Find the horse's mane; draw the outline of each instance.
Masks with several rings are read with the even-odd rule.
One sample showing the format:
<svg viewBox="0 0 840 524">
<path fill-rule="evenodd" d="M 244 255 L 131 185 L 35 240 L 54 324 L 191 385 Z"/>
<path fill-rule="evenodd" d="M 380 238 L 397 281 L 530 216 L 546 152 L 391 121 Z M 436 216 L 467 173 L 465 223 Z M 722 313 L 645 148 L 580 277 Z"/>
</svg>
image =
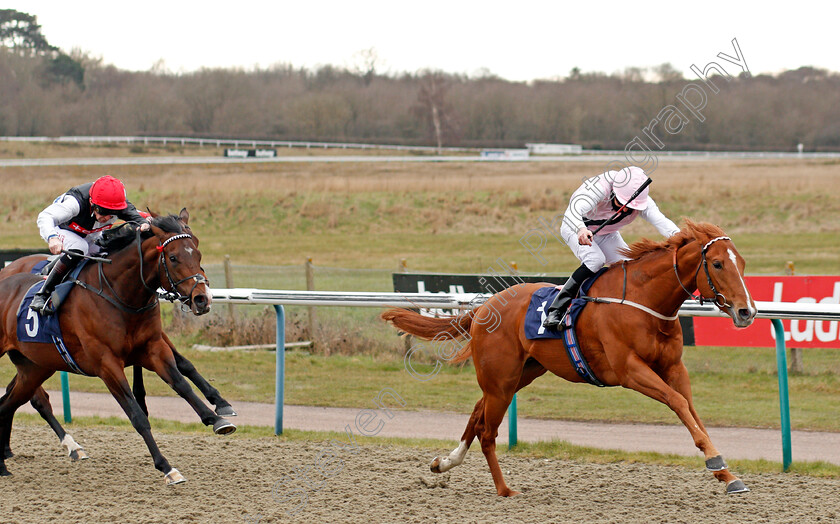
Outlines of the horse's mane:
<svg viewBox="0 0 840 524">
<path fill-rule="evenodd" d="M 135 226 L 129 223 L 125 223 L 104 231 L 101 238 L 96 241 L 104 250 L 110 253 L 115 253 L 125 248 L 134 242 L 136 238 L 136 233 Z M 153 217 L 151 224 L 169 233 L 180 233 L 184 232 L 183 226 L 179 216 L 172 215 Z M 154 235 L 151 231 L 141 232 L 141 238 L 145 239 Z"/>
<path fill-rule="evenodd" d="M 184 231 L 182 223 L 178 215 L 161 215 L 153 218 L 151 224 L 161 229 L 165 232 L 174 233 L 183 233 Z M 153 234 L 150 232 L 144 232 L 142 237 L 147 238 Z"/>
<path fill-rule="evenodd" d="M 725 235 L 722 229 L 715 225 L 703 222 L 697 223 L 689 219 L 685 219 L 685 225 L 680 231 L 664 241 L 658 242 L 645 238 L 621 250 L 621 254 L 632 260 L 638 259 L 645 255 L 674 247 L 678 248 L 693 241 L 703 239 L 710 239 L 716 237 Z"/>
</svg>

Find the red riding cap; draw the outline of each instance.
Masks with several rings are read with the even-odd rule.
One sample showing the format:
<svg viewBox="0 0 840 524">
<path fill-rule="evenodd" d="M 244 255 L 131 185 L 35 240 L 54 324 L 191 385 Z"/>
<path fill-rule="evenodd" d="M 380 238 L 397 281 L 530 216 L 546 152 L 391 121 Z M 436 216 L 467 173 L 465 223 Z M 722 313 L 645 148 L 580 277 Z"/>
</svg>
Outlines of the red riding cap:
<svg viewBox="0 0 840 524">
<path fill-rule="evenodd" d="M 119 180 L 113 177 L 106 175 L 96 180 L 93 184 L 90 190 L 91 203 L 105 210 L 116 211 L 127 209 L 126 195 L 123 183 Z"/>
</svg>

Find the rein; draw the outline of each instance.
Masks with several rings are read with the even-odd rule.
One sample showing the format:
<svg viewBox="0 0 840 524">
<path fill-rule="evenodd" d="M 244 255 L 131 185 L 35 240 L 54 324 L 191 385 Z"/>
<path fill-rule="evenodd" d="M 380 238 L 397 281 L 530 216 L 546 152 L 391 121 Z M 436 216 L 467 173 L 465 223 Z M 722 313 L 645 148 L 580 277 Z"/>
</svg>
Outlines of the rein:
<svg viewBox="0 0 840 524">
<path fill-rule="evenodd" d="M 160 276 L 160 270 L 162 265 L 171 289 L 163 293 L 158 293 L 157 289 L 153 289 L 146 283 L 144 278 L 142 244 L 139 229 L 136 234 L 138 247 L 138 254 L 140 262 L 140 281 L 144 288 L 152 294 L 152 298 L 150 302 L 138 308 L 131 307 L 123 301 L 105 276 L 103 270 L 103 261 L 97 261 L 99 282 L 99 289 L 77 279 L 73 283 L 101 297 L 122 311 L 131 314 L 139 314 L 154 308 L 159 304 L 159 297 L 169 301 L 178 300 L 184 304 L 189 305 L 192 292 L 198 284 L 207 281 L 203 275 L 196 274 L 174 282 L 165 260 L 164 247 L 173 241 L 179 239 L 193 238 L 192 235 L 184 233 L 175 235 L 165 240 L 161 245 L 156 247 L 160 254 L 158 266 L 158 276 Z M 194 279 L 195 283 L 186 296 L 177 291 L 177 286 L 190 279 Z M 112 296 L 107 295 L 102 291 L 107 287 Z M 104 260 L 110 264 L 110 260 Z"/>
<path fill-rule="evenodd" d="M 713 239 L 706 243 L 701 250 L 701 261 L 694 275 L 694 281 L 696 279 L 702 266 L 704 270 L 708 284 L 714 296 L 710 298 L 704 296 L 698 291 L 696 296 L 687 289 L 682 283 L 679 277 L 677 262 L 677 254 L 678 248 L 674 250 L 673 259 L 673 266 L 678 282 L 684 291 L 688 294 L 691 299 L 699 301 L 702 306 L 706 301 L 712 303 L 719 308 L 731 307 L 724 295 L 717 290 L 712 281 L 708 268 L 706 253 L 709 247 L 714 243 L 720 240 L 731 240 L 729 236 L 721 236 Z M 621 299 L 609 297 L 595 297 L 583 296 L 584 299 L 590 302 L 603 303 L 611 303 L 627 305 L 641 310 L 661 320 L 672 321 L 678 319 L 678 313 L 672 316 L 666 316 L 659 313 L 646 306 L 627 300 L 626 301 L 627 279 L 627 273 L 625 261 L 622 261 L 622 267 L 624 274 L 622 297 Z"/>
<path fill-rule="evenodd" d="M 714 296 L 710 298 L 702 295 L 699 290 L 696 296 L 683 285 L 679 276 L 677 265 L 677 254 L 678 248 L 674 250 L 673 261 L 673 266 L 677 280 L 682 288 L 692 300 L 699 301 L 702 306 L 706 300 L 719 308 L 731 307 L 724 295 L 718 292 L 711 279 L 707 263 L 706 252 L 710 245 L 720 240 L 732 240 L 727 236 L 721 236 L 713 239 L 706 243 L 701 250 L 701 261 L 694 275 L 695 282 L 698 276 L 701 266 L 704 270 L 708 284 Z M 718 302 L 722 299 L 722 303 Z"/>
<path fill-rule="evenodd" d="M 670 321 L 676 320 L 678 318 L 678 314 L 671 316 L 666 316 L 659 313 L 646 306 L 632 301 L 626 300 L 627 280 L 626 261 L 622 261 L 621 263 L 623 271 L 623 285 L 622 298 L 620 299 L 609 297 L 591 297 L 587 296 L 581 297 L 590 302 L 622 304 L 639 309 L 661 320 Z"/>
</svg>

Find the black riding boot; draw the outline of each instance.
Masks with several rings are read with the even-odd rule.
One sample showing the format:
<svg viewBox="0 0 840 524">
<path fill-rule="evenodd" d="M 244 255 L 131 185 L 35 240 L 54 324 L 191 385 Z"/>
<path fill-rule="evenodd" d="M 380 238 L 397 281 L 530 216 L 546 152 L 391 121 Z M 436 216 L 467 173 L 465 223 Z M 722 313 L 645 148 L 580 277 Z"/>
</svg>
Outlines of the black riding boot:
<svg viewBox="0 0 840 524">
<path fill-rule="evenodd" d="M 72 270 L 78 264 L 82 257 L 65 253 L 58 259 L 47 277 L 41 290 L 34 295 L 29 309 L 35 310 L 43 315 L 52 315 L 55 311 L 54 307 L 48 307 L 47 302 L 52 294 L 57 284 L 60 283 L 64 276 Z"/>
<path fill-rule="evenodd" d="M 546 329 L 553 330 L 563 329 L 562 320 L 572 300 L 576 296 L 581 285 L 584 281 L 595 274 L 586 265 L 582 265 L 574 271 L 572 275 L 568 278 L 560 292 L 549 307 L 546 319 L 543 324 Z"/>
</svg>

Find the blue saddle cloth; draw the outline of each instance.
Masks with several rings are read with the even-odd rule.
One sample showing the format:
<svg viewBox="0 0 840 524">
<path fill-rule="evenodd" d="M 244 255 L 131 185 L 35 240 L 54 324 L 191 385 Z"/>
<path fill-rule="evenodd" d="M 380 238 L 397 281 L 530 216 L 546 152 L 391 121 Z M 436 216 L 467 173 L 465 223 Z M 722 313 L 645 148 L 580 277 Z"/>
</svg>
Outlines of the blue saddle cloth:
<svg viewBox="0 0 840 524">
<path fill-rule="evenodd" d="M 577 298 L 573 299 L 568 313 L 564 319 L 564 324 L 568 327 L 561 331 L 546 330 L 542 325 L 546 317 L 546 311 L 560 291 L 554 286 L 543 287 L 533 293 L 525 319 L 525 334 L 527 339 L 555 339 L 562 338 L 569 358 L 579 375 L 590 383 L 602 387 L 606 386 L 599 381 L 589 367 L 580 350 L 575 331 L 575 324 L 584 307 L 588 302 L 585 298 L 589 290 L 599 276 L 605 272 L 608 268 L 602 268 L 592 277 L 583 283 Z"/>
<path fill-rule="evenodd" d="M 31 286 L 27 291 L 17 310 L 17 337 L 20 342 L 53 343 L 62 357 L 74 373 L 86 375 L 78 366 L 65 347 L 61 331 L 58 312 L 45 316 L 29 308 L 35 294 L 43 287 L 45 281 L 41 280 Z M 69 280 L 57 285 L 53 293 L 53 300 L 57 299 L 59 304 L 63 303 L 74 286 L 74 282 L 86 261 L 84 259 L 69 275 Z M 33 267 L 32 273 L 37 272 Z"/>
</svg>

